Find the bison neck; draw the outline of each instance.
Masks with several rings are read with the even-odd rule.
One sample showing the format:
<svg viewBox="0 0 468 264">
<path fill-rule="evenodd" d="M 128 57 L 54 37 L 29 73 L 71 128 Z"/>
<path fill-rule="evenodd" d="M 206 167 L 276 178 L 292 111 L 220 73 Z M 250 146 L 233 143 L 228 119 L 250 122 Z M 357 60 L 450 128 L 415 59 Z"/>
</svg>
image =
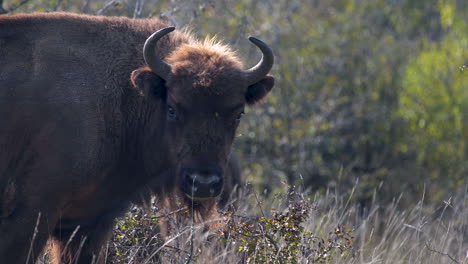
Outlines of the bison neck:
<svg viewBox="0 0 468 264">
<path fill-rule="evenodd" d="M 142 181 L 150 181 L 159 175 L 170 166 L 167 154 L 169 150 L 165 136 L 165 105 L 160 102 L 150 102 L 144 97 L 134 92 L 130 92 L 124 97 L 122 105 L 124 115 L 125 125 L 125 134 L 122 138 L 123 140 L 121 144 L 122 148 L 120 152 L 120 164 L 125 164 L 125 167 L 129 170 L 128 174 L 134 174 L 138 172 Z M 128 111 L 136 105 L 138 105 L 137 111 Z"/>
</svg>

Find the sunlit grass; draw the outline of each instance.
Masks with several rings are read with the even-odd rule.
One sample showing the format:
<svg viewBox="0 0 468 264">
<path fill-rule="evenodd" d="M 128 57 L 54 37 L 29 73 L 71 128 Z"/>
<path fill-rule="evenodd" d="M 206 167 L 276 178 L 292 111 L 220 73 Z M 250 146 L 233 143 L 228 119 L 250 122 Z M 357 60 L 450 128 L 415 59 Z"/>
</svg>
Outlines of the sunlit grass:
<svg viewBox="0 0 468 264">
<path fill-rule="evenodd" d="M 126 217 L 119 220 L 113 240 L 109 245 L 109 259 L 117 263 L 157 263 L 161 261 L 168 263 L 371 263 L 468 263 L 468 194 L 465 189 L 444 200 L 433 204 L 425 204 L 426 197 L 422 197 L 419 203 L 409 208 L 400 208 L 399 203 L 406 198 L 404 194 L 395 198 L 392 203 L 385 205 L 377 204 L 376 199 L 365 206 L 352 202 L 352 197 L 347 197 L 330 191 L 321 196 L 312 196 L 307 193 L 297 193 L 289 196 L 280 194 L 272 198 L 260 197 L 253 192 L 246 195 L 238 202 L 240 208 L 234 213 L 221 214 L 210 222 L 200 223 L 191 223 L 191 218 L 187 216 L 183 222 L 172 223 L 172 229 L 164 244 L 158 234 L 158 230 L 153 224 L 161 219 L 153 217 L 161 214 L 161 210 L 154 206 L 146 210 L 134 209 Z M 122 229 L 122 224 L 133 228 Z"/>
</svg>

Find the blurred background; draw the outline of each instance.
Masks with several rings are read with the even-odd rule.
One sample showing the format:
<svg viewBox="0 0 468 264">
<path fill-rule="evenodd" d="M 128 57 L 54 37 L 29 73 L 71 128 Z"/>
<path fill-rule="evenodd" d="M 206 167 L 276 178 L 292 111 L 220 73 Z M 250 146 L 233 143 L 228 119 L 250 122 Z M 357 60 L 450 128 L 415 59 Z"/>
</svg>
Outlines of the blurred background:
<svg viewBox="0 0 468 264">
<path fill-rule="evenodd" d="M 272 72 L 276 79 L 276 87 L 263 105 L 248 110 L 242 124 L 234 147 L 242 161 L 244 179 L 267 196 L 283 191 L 291 186 L 320 193 L 331 189 L 345 195 L 355 188 L 353 199 L 364 205 L 374 198 L 385 204 L 404 193 L 402 204 L 413 204 L 424 195 L 426 200 L 439 201 L 467 188 L 468 168 L 468 1 L 464 0 L 240 0 L 162 0 L 0 0 L 0 13 L 41 12 L 63 11 L 111 16 L 125 16 L 135 18 L 159 17 L 168 20 L 179 28 L 189 28 L 200 38 L 216 35 L 237 49 L 249 68 L 261 57 L 258 50 L 245 39 L 250 34 L 269 43 L 276 55 L 276 63 Z"/>
</svg>

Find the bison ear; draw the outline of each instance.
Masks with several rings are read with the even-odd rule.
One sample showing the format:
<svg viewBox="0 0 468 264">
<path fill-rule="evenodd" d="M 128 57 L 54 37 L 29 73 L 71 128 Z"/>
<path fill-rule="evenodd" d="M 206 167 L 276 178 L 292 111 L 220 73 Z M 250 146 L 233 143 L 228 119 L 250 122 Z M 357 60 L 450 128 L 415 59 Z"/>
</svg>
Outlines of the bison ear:
<svg viewBox="0 0 468 264">
<path fill-rule="evenodd" d="M 245 97 L 248 105 L 253 105 L 263 99 L 273 87 L 274 85 L 274 78 L 270 75 L 266 75 L 263 79 L 256 83 L 248 87 Z"/>
<path fill-rule="evenodd" d="M 165 81 L 150 70 L 149 68 L 145 67 L 146 68 L 141 68 L 133 71 L 131 75 L 131 81 L 134 87 L 138 89 L 146 96 L 150 97 L 154 97 L 165 100 L 167 91 L 165 85 Z"/>
</svg>

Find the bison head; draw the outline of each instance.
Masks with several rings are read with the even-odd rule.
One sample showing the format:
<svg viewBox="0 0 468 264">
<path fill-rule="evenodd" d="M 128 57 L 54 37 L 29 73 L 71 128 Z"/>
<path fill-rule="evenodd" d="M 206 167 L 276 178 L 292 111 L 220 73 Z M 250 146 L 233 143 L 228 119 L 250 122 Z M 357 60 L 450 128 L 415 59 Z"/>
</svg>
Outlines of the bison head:
<svg viewBox="0 0 468 264">
<path fill-rule="evenodd" d="M 228 47 L 211 40 L 200 42 L 192 40 L 179 46 L 162 60 L 155 53 L 157 43 L 160 38 L 174 30 L 174 26 L 159 30 L 147 39 L 144 48 L 144 58 L 149 67 L 138 69 L 131 74 L 134 85 L 145 91 L 145 94 L 161 106 L 164 134 L 165 140 L 169 147 L 169 160 L 174 161 L 173 168 L 175 185 L 188 199 L 196 201 L 211 200 L 222 192 L 225 169 L 235 135 L 246 105 L 253 105 L 264 97 L 273 88 L 274 80 L 268 73 L 273 65 L 273 52 L 264 42 L 252 37 L 248 38 L 264 53 L 258 65 L 244 71 L 242 64 L 236 56 Z"/>
</svg>

